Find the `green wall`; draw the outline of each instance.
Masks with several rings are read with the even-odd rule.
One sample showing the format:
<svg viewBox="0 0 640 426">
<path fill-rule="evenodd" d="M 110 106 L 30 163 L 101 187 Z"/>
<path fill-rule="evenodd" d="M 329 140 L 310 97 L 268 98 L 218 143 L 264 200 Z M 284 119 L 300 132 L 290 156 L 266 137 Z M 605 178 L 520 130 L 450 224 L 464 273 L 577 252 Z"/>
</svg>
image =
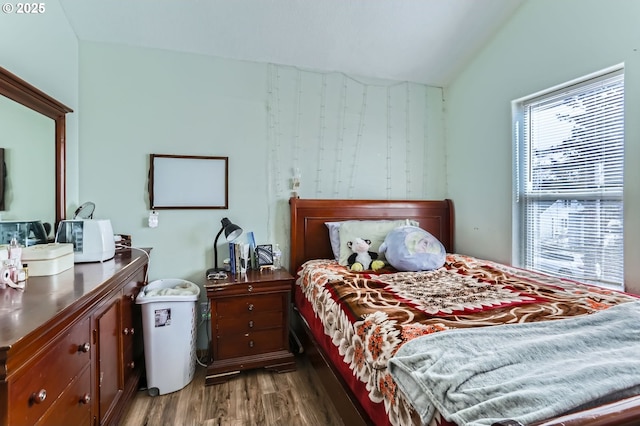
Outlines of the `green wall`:
<svg viewBox="0 0 640 426">
<path fill-rule="evenodd" d="M 80 108 L 82 112 L 79 153 L 80 199 L 96 202 L 96 218 L 110 218 L 115 232 L 131 234 L 135 246 L 152 248 L 149 279 L 183 278 L 203 286 L 206 269 L 213 266 L 213 241 L 223 217 L 227 217 L 247 231 L 254 231 L 257 244 L 278 243 L 283 251 L 284 265 L 288 264 L 290 178 L 299 172 L 301 184 L 298 194 L 304 198 L 443 198 L 445 194 L 445 173 L 442 98 L 442 89 L 412 83 L 374 80 L 333 73 L 323 73 L 287 67 L 102 43 L 80 42 Z M 149 160 L 149 154 L 224 156 L 229 158 L 229 207 L 225 210 L 159 209 L 159 227 L 149 229 L 147 221 L 150 210 L 147 191 Z M 219 264 L 227 255 L 228 249 L 219 243 Z M 199 181 L 183 191 L 204 190 Z"/>
<path fill-rule="evenodd" d="M 640 242 L 637 237 L 640 232 L 640 170 L 637 166 L 640 159 L 640 121 L 636 119 L 640 113 L 640 27 L 638 21 L 640 2 L 624 0 L 537 0 L 526 2 L 493 40 L 445 91 L 448 196 L 454 200 L 456 207 L 456 251 L 508 263 L 512 254 L 511 214 L 512 204 L 512 154 L 511 101 L 621 63 L 625 65 L 625 272 L 627 290 L 640 293 Z"/>
</svg>

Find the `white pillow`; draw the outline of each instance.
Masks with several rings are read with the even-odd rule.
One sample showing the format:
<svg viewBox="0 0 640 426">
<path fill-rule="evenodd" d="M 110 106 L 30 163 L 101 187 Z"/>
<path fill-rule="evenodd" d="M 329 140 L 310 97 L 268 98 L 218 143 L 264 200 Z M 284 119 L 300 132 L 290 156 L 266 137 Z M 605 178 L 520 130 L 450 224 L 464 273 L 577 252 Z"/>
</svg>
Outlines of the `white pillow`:
<svg viewBox="0 0 640 426">
<path fill-rule="evenodd" d="M 334 254 L 334 259 L 338 262 L 340 255 L 340 245 L 339 228 L 341 224 L 346 221 L 340 221 L 338 222 L 324 222 L 329 231 L 329 236 L 333 254 Z"/>
<path fill-rule="evenodd" d="M 403 219 L 399 220 L 359 220 L 345 221 L 341 223 L 338 228 L 339 238 L 339 254 L 338 263 L 347 267 L 349 256 L 353 253 L 346 243 L 356 238 L 368 239 L 372 242 L 369 251 L 377 253 L 380 246 L 389 232 L 399 226 L 407 226 L 405 225 L 419 226 L 417 221 L 408 219 Z M 384 260 L 383 256 L 379 256 L 379 260 Z"/>
</svg>

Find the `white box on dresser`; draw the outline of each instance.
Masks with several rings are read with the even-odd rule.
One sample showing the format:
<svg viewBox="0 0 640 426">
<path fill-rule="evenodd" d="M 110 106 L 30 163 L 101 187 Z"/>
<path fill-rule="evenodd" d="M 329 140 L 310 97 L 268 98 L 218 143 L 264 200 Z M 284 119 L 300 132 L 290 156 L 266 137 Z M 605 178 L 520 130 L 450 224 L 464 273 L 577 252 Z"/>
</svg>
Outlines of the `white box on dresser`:
<svg viewBox="0 0 640 426">
<path fill-rule="evenodd" d="M 69 243 L 49 243 L 22 248 L 22 263 L 28 265 L 28 270 L 29 276 L 44 276 L 55 275 L 71 268 L 74 266 L 74 261 L 73 244 Z"/>
</svg>

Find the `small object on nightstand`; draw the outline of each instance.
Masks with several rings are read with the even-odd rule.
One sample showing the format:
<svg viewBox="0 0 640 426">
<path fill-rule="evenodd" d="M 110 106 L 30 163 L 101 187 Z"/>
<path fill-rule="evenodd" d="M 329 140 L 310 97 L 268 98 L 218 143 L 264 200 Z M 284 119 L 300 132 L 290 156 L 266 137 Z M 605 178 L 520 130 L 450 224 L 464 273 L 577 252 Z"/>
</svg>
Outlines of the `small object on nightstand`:
<svg viewBox="0 0 640 426">
<path fill-rule="evenodd" d="M 256 252 L 257 262 L 260 267 L 273 265 L 273 250 L 271 244 L 264 244 L 256 246 Z"/>
<path fill-rule="evenodd" d="M 279 244 L 275 244 L 274 248 L 273 249 L 273 265 L 275 269 L 280 269 L 282 266 L 282 259 L 281 261 L 282 256 L 282 252 L 280 249 Z"/>
<path fill-rule="evenodd" d="M 207 280 L 223 280 L 227 279 L 227 273 L 224 271 L 220 271 L 215 268 L 214 268 L 207 270 L 206 277 Z"/>
</svg>

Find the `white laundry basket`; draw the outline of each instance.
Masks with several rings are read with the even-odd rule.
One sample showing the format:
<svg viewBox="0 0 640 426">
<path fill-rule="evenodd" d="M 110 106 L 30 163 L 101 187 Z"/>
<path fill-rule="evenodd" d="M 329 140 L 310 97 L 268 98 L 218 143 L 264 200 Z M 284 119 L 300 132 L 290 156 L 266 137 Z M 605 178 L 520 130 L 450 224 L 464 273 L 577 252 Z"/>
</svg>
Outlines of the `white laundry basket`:
<svg viewBox="0 0 640 426">
<path fill-rule="evenodd" d="M 200 289 L 196 284 L 180 279 L 162 279 L 151 282 L 141 290 L 136 299 L 136 303 L 141 305 L 143 328 L 143 333 L 148 393 L 152 396 L 160 395 L 177 391 L 183 388 L 192 381 L 195 372 L 196 354 L 196 307 Z"/>
</svg>

